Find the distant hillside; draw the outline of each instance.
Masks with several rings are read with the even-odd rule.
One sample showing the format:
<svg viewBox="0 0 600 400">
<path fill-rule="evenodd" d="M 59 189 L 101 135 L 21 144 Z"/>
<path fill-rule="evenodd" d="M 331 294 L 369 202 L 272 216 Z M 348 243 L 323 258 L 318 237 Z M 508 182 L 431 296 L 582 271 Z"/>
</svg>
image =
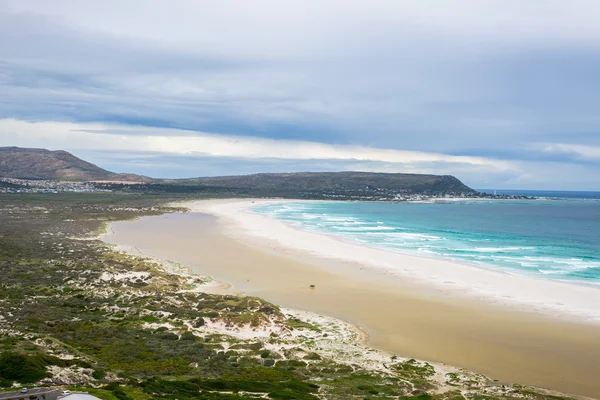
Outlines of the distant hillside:
<svg viewBox="0 0 600 400">
<path fill-rule="evenodd" d="M 41 179 L 91 181 L 125 181 L 146 184 L 137 186 L 136 191 L 145 192 L 156 192 L 203 193 L 218 196 L 244 196 L 306 198 L 361 199 L 385 199 L 392 200 L 401 197 L 419 194 L 430 195 L 473 195 L 477 193 L 453 176 L 397 173 L 343 172 L 266 173 L 241 176 L 204 177 L 188 179 L 155 179 L 133 174 L 117 174 L 80 159 L 65 151 L 57 151 L 12 147 L 0 147 L 0 177 L 31 179 Z M 105 183 L 102 187 L 119 191 L 119 185 Z"/>
<path fill-rule="evenodd" d="M 447 175 L 435 175 L 392 173 L 349 172 L 302 172 L 300 173 L 268 173 L 240 176 L 207 177 L 201 178 L 170 180 L 162 180 L 161 183 L 219 188 L 244 189 L 254 192 L 258 191 L 283 194 L 295 192 L 320 192 L 349 194 L 388 192 L 409 194 L 418 193 L 438 194 L 443 193 L 474 193 L 475 191 L 465 185 L 455 177 Z"/>
<path fill-rule="evenodd" d="M 31 179 L 52 179 L 81 180 L 85 181 L 96 180 L 127 181 L 144 182 L 150 180 L 145 177 L 132 174 L 119 174 L 108 171 L 81 159 L 65 151 L 51 151 L 44 149 L 23 148 L 15 147 L 0 147 L 0 177 Z"/>
</svg>

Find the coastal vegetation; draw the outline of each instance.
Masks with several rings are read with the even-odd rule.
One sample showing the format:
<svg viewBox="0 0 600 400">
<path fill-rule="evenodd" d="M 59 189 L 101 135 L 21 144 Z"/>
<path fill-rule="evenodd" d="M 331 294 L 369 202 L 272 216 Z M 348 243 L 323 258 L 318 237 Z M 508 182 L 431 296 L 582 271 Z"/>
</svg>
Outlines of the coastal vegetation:
<svg viewBox="0 0 600 400">
<path fill-rule="evenodd" d="M 407 399 L 560 399 L 561 395 L 534 388 L 499 384 L 477 373 L 400 357 L 369 348 L 361 341 L 361 333 L 347 323 L 330 318 L 283 308 L 257 297 L 211 294 L 204 291 L 211 279 L 193 274 L 183 266 L 168 261 L 145 257 L 106 244 L 97 237 L 110 222 L 185 210 L 170 204 L 176 196 L 117 193 L 0 194 L 0 387 L 7 389 L 18 384 L 53 385 L 83 389 L 105 400 L 186 399 Z"/>
</svg>

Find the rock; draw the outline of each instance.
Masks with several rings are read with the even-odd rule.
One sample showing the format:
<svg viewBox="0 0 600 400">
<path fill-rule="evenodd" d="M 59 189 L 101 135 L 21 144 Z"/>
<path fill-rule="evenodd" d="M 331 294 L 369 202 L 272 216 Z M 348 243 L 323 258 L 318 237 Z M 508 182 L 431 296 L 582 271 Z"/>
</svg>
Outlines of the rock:
<svg viewBox="0 0 600 400">
<path fill-rule="evenodd" d="M 312 289 L 314 289 L 316 286 L 313 284 L 312 283 L 309 287 Z"/>
</svg>

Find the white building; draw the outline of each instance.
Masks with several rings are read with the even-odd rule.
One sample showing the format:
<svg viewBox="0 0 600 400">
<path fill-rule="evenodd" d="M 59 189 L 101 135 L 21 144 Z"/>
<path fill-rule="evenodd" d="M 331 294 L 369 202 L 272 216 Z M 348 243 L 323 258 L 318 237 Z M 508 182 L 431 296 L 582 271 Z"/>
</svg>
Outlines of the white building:
<svg viewBox="0 0 600 400">
<path fill-rule="evenodd" d="M 102 400 L 94 396 L 90 395 L 86 393 L 73 393 L 62 397 L 59 397 L 59 400 Z"/>
</svg>

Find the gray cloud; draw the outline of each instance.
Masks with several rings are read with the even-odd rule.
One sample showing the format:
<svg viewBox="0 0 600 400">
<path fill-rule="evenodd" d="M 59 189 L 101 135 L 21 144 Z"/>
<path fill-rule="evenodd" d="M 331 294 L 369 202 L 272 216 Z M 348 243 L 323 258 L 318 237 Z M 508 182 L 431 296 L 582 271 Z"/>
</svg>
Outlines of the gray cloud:
<svg viewBox="0 0 600 400">
<path fill-rule="evenodd" d="M 99 4 L 75 1 L 3 1 L 0 23 L 0 117 L 34 121 L 102 122 L 188 129 L 191 136 L 203 131 L 259 137 L 477 157 L 498 158 L 515 162 L 562 162 L 577 168 L 594 168 L 573 152 L 542 151 L 538 143 L 590 146 L 600 146 L 600 119 L 595 109 L 600 100 L 600 79 L 595 71 L 600 63 L 600 28 L 595 20 L 600 4 L 594 1 L 581 1 L 565 6 L 563 1 L 548 0 L 534 5 L 516 1 L 451 0 L 410 2 L 386 1 L 361 2 L 355 1 L 217 1 L 105 1 Z M 497 181 L 509 186 L 511 177 L 494 175 Z"/>
<path fill-rule="evenodd" d="M 573 164 L 566 159 L 560 162 L 550 160 L 508 161 L 502 159 L 470 156 L 460 157 L 436 153 L 402 151 L 347 145 L 335 146 L 325 143 L 268 139 L 256 137 L 236 136 L 137 126 L 88 123 L 29 122 L 8 119 L 0 120 L 0 145 L 38 146 L 65 149 L 107 168 L 120 172 L 134 172 L 157 177 L 183 177 L 264 172 L 276 172 L 354 170 L 389 172 L 401 172 L 451 174 L 459 177 L 470 186 L 477 188 L 537 188 L 552 187 L 559 181 L 564 189 L 584 189 L 598 184 L 597 175 L 591 173 L 595 166 Z M 550 151 L 573 152 L 572 148 L 558 147 L 550 148 L 545 144 L 529 150 L 542 155 Z M 577 152 L 586 151 L 597 156 L 598 148 L 577 148 Z"/>
</svg>

